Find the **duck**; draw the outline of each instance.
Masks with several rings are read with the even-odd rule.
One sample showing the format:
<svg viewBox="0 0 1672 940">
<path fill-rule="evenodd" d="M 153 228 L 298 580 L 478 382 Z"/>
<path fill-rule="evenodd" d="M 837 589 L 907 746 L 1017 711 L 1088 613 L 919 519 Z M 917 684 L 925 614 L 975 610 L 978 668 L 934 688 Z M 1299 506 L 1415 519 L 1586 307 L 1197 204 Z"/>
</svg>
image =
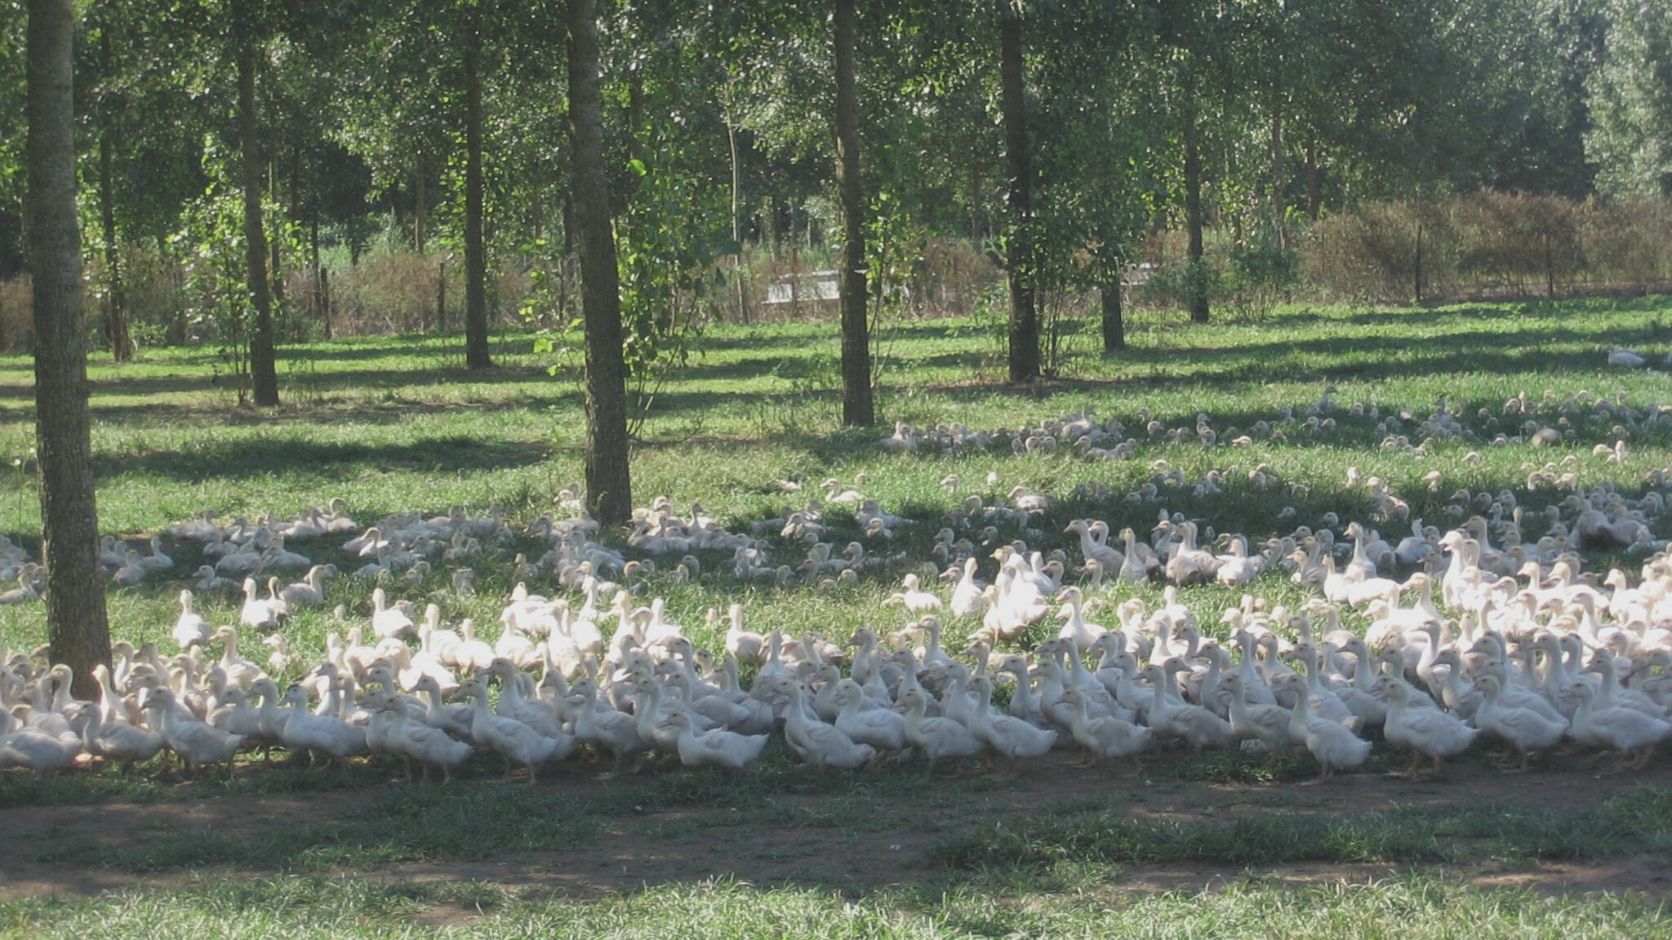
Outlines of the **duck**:
<svg viewBox="0 0 1672 940">
<path fill-rule="evenodd" d="M 694 727 L 690 714 L 675 710 L 668 719 L 677 729 L 676 751 L 682 764 L 688 767 L 715 766 L 732 770 L 740 769 L 759 759 L 769 739 L 767 734 L 746 735 L 719 729 L 699 733 Z"/>
<path fill-rule="evenodd" d="M 908 572 L 902 579 L 902 591 L 889 595 L 883 602 L 884 606 L 895 604 L 903 605 L 909 612 L 918 613 L 940 610 L 943 602 L 934 593 L 922 590 L 919 577 L 916 573 Z"/>
<path fill-rule="evenodd" d="M 838 711 L 833 725 L 856 742 L 869 745 L 879 752 L 888 753 L 899 752 L 906 747 L 905 720 L 901 714 L 884 707 L 866 707 L 866 698 L 863 688 L 850 677 L 837 681 L 836 696 Z"/>
<path fill-rule="evenodd" d="M 100 709 L 92 709 L 82 731 L 82 742 L 88 754 L 123 763 L 125 772 L 138 763 L 143 763 L 153 758 L 165 746 L 162 734 L 113 718 L 107 720 Z"/>
<path fill-rule="evenodd" d="M 73 735 L 54 734 L 28 727 L 17 728 L 14 714 L 0 707 L 0 770 L 12 767 L 21 767 L 38 774 L 52 774 L 73 764 L 82 751 L 82 742 Z"/>
<path fill-rule="evenodd" d="M 154 690 L 147 699 L 146 706 L 150 713 L 150 723 L 161 732 L 167 747 L 178 755 L 189 772 L 206 765 L 226 764 L 229 778 L 234 774 L 232 761 L 246 739 L 242 736 L 222 731 L 185 714 L 171 690 L 163 688 Z"/>
<path fill-rule="evenodd" d="M 1320 765 L 1320 777 L 1306 783 L 1324 783 L 1332 779 L 1335 770 L 1355 768 L 1365 763 L 1371 750 L 1370 742 L 1359 737 L 1346 726 L 1331 720 L 1314 716 L 1310 709 L 1310 697 L 1301 686 L 1301 680 L 1294 678 L 1287 681 L 1296 693 L 1296 703 L 1291 712 L 1290 735 L 1297 743 L 1303 743 Z"/>
<path fill-rule="evenodd" d="M 289 713 L 282 715 L 278 738 L 289 748 L 299 753 L 308 752 L 311 762 L 316 754 L 323 753 L 334 762 L 366 751 L 366 736 L 364 728 L 350 724 L 334 714 L 312 714 L 307 711 L 308 692 L 298 685 L 292 685 L 282 699 L 280 711 Z"/>
<path fill-rule="evenodd" d="M 598 699 L 598 686 L 591 680 L 583 680 L 572 687 L 572 695 L 580 698 L 574 719 L 574 735 L 576 739 L 594 744 L 610 751 L 614 757 L 616 773 L 621 770 L 626 759 L 637 756 L 650 747 L 639 734 L 635 717 L 600 703 Z"/>
<path fill-rule="evenodd" d="M 1383 728 L 1386 741 L 1412 751 L 1412 763 L 1403 776 L 1414 778 L 1419 770 L 1424 756 L 1432 759 L 1434 777 L 1442 774 L 1442 761 L 1466 751 L 1480 732 L 1452 714 L 1430 707 L 1414 707 L 1410 701 L 1412 692 L 1407 684 L 1390 676 L 1378 678 L 1375 688 L 1386 698 L 1388 708 Z"/>
<path fill-rule="evenodd" d="M 1503 741 L 1520 760 L 1519 769 L 1526 770 L 1531 753 L 1553 748 L 1564 738 L 1568 730 L 1568 721 L 1539 711 L 1507 703 L 1503 700 L 1501 678 L 1487 673 L 1475 681 L 1484 696 L 1472 719 L 1482 732 Z"/>
<path fill-rule="evenodd" d="M 1061 700 L 1069 709 L 1068 729 L 1072 739 L 1087 751 L 1085 766 L 1116 758 L 1132 758 L 1134 770 L 1138 770 L 1138 755 L 1147 749 L 1152 739 L 1151 729 L 1113 716 L 1089 716 L 1086 694 L 1079 688 L 1068 688 L 1062 693 Z"/>
<path fill-rule="evenodd" d="M 1153 699 L 1149 714 L 1149 725 L 1156 733 L 1182 739 L 1196 752 L 1229 744 L 1235 738 L 1230 723 L 1202 706 L 1183 702 L 1172 702 L 1168 688 L 1178 689 L 1172 675 L 1189 668 L 1179 659 L 1168 659 L 1165 666 L 1152 665 L 1145 671 L 1153 689 Z"/>
<path fill-rule="evenodd" d="M 411 781 L 411 761 L 418 761 L 427 774 L 430 767 L 440 767 L 444 782 L 451 782 L 451 769 L 460 765 L 472 755 L 474 749 L 470 744 L 455 740 L 442 730 L 408 718 L 406 707 L 392 693 L 380 692 L 369 698 L 367 704 L 374 709 L 365 734 L 368 749 L 374 753 L 391 754 L 402 758 L 406 781 Z"/>
<path fill-rule="evenodd" d="M 281 624 L 282 618 L 279 611 L 270 601 L 259 598 L 257 581 L 252 577 L 246 577 L 243 582 L 244 602 L 240 609 L 240 622 L 244 625 L 261 631 L 276 630 Z"/>
<path fill-rule="evenodd" d="M 799 682 L 787 676 L 778 676 L 767 679 L 768 689 L 790 700 L 784 714 L 784 729 L 786 742 L 805 762 L 819 766 L 841 769 L 855 769 L 871 762 L 877 753 L 871 745 L 857 742 L 833 725 L 815 719 L 808 712 L 804 692 Z"/>
<path fill-rule="evenodd" d="M 184 652 L 207 644 L 212 636 L 206 620 L 194 610 L 194 595 L 190 589 L 182 589 L 178 595 L 181 611 L 172 632 L 173 640 Z"/>
<path fill-rule="evenodd" d="M 991 705 L 992 684 L 990 678 L 984 675 L 976 675 L 969 682 L 978 702 L 968 726 L 969 731 L 988 748 L 991 753 L 1012 761 L 1023 758 L 1037 758 L 1052 750 L 1058 739 L 1058 731 L 1039 728 L 1024 720 L 995 711 Z"/>
<path fill-rule="evenodd" d="M 964 725 L 946 717 L 928 717 L 926 713 L 928 700 L 927 695 L 922 689 L 914 688 L 905 692 L 900 699 L 900 704 L 905 710 L 905 727 L 907 740 L 927 758 L 926 775 L 932 775 L 935 764 L 941 759 L 978 756 L 984 744 Z"/>
<path fill-rule="evenodd" d="M 398 606 L 388 606 L 386 594 L 381 586 L 373 590 L 372 599 L 373 611 L 371 622 L 374 633 L 381 638 L 397 638 L 412 635 L 415 631 L 414 621 Z"/>
<path fill-rule="evenodd" d="M 1571 726 L 1571 732 L 1576 741 L 1589 746 L 1620 752 L 1625 758 L 1622 765 L 1635 769 L 1646 766 L 1657 744 L 1672 735 L 1672 724 L 1631 708 L 1616 705 L 1600 708 L 1596 706 L 1597 692 L 1586 683 L 1575 683 L 1572 688 L 1579 701 Z"/>
<path fill-rule="evenodd" d="M 336 576 L 336 568 L 331 565 L 314 565 L 307 572 L 303 579 L 285 586 L 278 594 L 278 598 L 289 607 L 321 606 L 325 603 L 324 586 L 325 579 Z"/>
<path fill-rule="evenodd" d="M 954 616 L 962 618 L 979 617 L 985 609 L 986 599 L 982 586 L 975 579 L 977 564 L 975 557 L 966 558 L 962 567 L 962 574 L 953 589 L 949 608 Z"/>
<path fill-rule="evenodd" d="M 1290 713 L 1288 709 L 1274 703 L 1249 703 L 1247 693 L 1247 687 L 1240 675 L 1234 673 L 1224 677 L 1222 684 L 1229 693 L 1229 719 L 1235 736 L 1246 742 L 1259 742 L 1270 754 L 1288 752 L 1296 742 L 1289 733 Z"/>
<path fill-rule="evenodd" d="M 564 735 L 553 737 L 543 735 L 519 721 L 491 714 L 488 707 L 488 689 L 481 679 L 473 678 L 461 684 L 456 693 L 459 697 L 470 699 L 473 704 L 471 733 L 476 745 L 489 748 L 500 754 L 506 761 L 507 780 L 517 765 L 526 769 L 530 786 L 537 782 L 537 765 L 567 757 L 575 745 L 576 736 Z"/>
</svg>

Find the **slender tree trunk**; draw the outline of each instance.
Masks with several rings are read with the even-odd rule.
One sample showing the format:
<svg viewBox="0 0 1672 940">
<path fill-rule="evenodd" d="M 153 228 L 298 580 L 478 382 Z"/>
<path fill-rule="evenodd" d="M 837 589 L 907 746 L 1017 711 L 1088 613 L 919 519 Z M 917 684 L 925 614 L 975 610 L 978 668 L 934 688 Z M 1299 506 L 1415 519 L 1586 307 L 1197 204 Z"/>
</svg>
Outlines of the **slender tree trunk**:
<svg viewBox="0 0 1672 940">
<path fill-rule="evenodd" d="M 26 254 L 32 279 L 39 485 L 43 529 L 42 554 L 46 575 L 46 605 L 51 659 L 73 669 L 75 694 L 91 700 L 98 691 L 92 667 L 110 662 L 110 644 L 103 583 L 97 557 L 98 527 L 91 455 L 86 354 L 81 332 L 84 301 L 76 193 L 72 68 L 73 0 L 29 0 L 27 28 L 27 137 Z"/>
<path fill-rule="evenodd" d="M 1321 176 L 1318 161 L 1317 145 L 1315 140 L 1309 140 L 1306 155 L 1307 206 L 1308 216 L 1311 221 L 1317 221 L 1320 209 L 1321 187 Z"/>
<path fill-rule="evenodd" d="M 483 231 L 482 120 L 479 36 L 473 31 L 466 44 L 467 139 L 466 210 L 466 366 L 473 370 L 490 368 L 492 364 L 489 353 L 485 255 Z"/>
<path fill-rule="evenodd" d="M 1031 203 L 1031 175 L 1028 156 L 1029 140 L 1026 125 L 1022 44 L 1022 22 L 1018 15 L 1011 13 L 1004 16 L 1001 23 L 1001 105 L 1005 132 L 1008 185 L 1008 281 L 1011 304 L 1009 330 L 1009 381 L 1022 384 L 1040 375 L 1040 341 L 1038 316 L 1032 283 L 1035 271 Z"/>
<path fill-rule="evenodd" d="M 835 0 L 834 25 L 836 102 L 835 131 L 837 156 L 835 173 L 841 206 L 843 241 L 841 253 L 840 292 L 842 344 L 843 420 L 846 426 L 868 426 L 875 423 L 867 316 L 867 274 L 865 266 L 864 199 L 861 180 L 859 120 L 856 90 L 855 41 L 857 15 L 856 0 Z"/>
<path fill-rule="evenodd" d="M 423 160 L 420 156 L 415 159 L 414 170 L 414 208 L 413 243 L 415 252 L 422 257 L 426 252 L 426 174 Z"/>
<path fill-rule="evenodd" d="M 1271 188 L 1273 221 L 1281 247 L 1287 247 L 1287 234 L 1284 223 L 1286 210 L 1284 145 L 1283 138 L 1283 111 L 1281 89 L 1282 60 L 1280 56 L 1278 74 L 1274 79 L 1270 148 L 1271 170 Z"/>
<path fill-rule="evenodd" d="M 615 525 L 630 521 L 632 508 L 626 416 L 626 370 L 623 358 L 618 273 L 609 204 L 609 182 L 603 166 L 603 125 L 598 63 L 597 0 L 567 0 L 569 108 L 573 159 L 571 188 L 582 283 L 583 320 L 585 325 L 587 434 L 585 460 L 586 504 L 599 523 Z"/>
<path fill-rule="evenodd" d="M 108 116 L 112 108 L 112 102 L 102 101 L 100 105 L 100 125 L 98 179 L 102 244 L 108 286 L 107 299 L 107 336 L 114 361 L 120 363 L 129 361 L 133 353 L 126 308 L 122 266 L 115 215 L 113 191 L 113 133 L 109 127 Z M 102 65 L 108 75 L 111 68 L 110 28 L 107 22 L 99 31 L 99 53 Z"/>
<path fill-rule="evenodd" d="M 1110 353 L 1125 350 L 1124 326 L 1121 283 L 1118 277 L 1100 286 L 1101 316 L 1101 328 L 1104 353 Z"/>
<path fill-rule="evenodd" d="M 1209 304 L 1206 289 L 1206 274 L 1204 266 L 1203 215 L 1201 195 L 1202 169 L 1200 157 L 1196 114 L 1193 105 L 1186 115 L 1183 130 L 1185 183 L 1186 183 L 1185 206 L 1188 235 L 1188 254 L 1191 267 L 1188 303 L 1190 321 L 1205 324 L 1209 319 Z"/>
<path fill-rule="evenodd" d="M 255 93 L 256 43 L 246 25 L 238 39 L 238 116 L 242 155 L 242 181 L 246 243 L 247 284 L 256 313 L 255 332 L 249 343 L 250 371 L 255 404 L 264 407 L 277 406 L 278 398 L 270 292 L 266 264 L 267 249 L 262 216 L 261 177 Z"/>
<path fill-rule="evenodd" d="M 108 285 L 107 304 L 107 334 L 114 361 L 121 363 L 131 360 L 133 350 L 128 325 L 121 257 L 114 209 L 113 186 L 113 146 L 110 130 L 101 129 L 98 170 L 99 200 L 103 254 Z"/>
<path fill-rule="evenodd" d="M 284 309 L 285 295 L 281 254 L 281 238 L 272 238 L 268 240 L 269 252 L 269 263 L 268 268 L 273 308 L 280 310 Z M 267 173 L 268 197 L 272 204 L 277 205 L 279 200 L 278 183 L 279 170 L 276 158 L 270 154 Z M 276 153 L 278 145 L 277 135 L 273 135 L 272 149 Z M 269 119 L 273 118 L 270 112 Z"/>
</svg>

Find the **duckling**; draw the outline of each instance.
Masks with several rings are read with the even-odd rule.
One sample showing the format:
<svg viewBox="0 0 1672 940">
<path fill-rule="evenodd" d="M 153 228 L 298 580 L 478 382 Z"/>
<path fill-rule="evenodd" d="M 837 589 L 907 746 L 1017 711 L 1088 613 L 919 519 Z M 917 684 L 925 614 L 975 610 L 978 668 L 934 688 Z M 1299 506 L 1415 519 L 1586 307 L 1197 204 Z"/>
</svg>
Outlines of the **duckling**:
<svg viewBox="0 0 1672 940">
<path fill-rule="evenodd" d="M 977 698 L 978 703 L 968 727 L 971 733 L 994 753 L 1009 760 L 1038 757 L 1050 751 L 1056 743 L 1058 736 L 1056 731 L 1039 728 L 1024 720 L 996 712 L 991 706 L 992 680 L 984 675 L 976 675 L 970 681 L 972 690 Z"/>
<path fill-rule="evenodd" d="M 768 688 L 790 700 L 784 714 L 785 740 L 805 762 L 819 766 L 852 769 L 868 764 L 877 752 L 869 745 L 857 742 L 833 725 L 819 721 L 810 716 L 801 684 L 786 675 L 767 679 Z"/>
<path fill-rule="evenodd" d="M 857 742 L 870 745 L 880 752 L 897 752 L 903 750 L 906 744 L 904 716 L 890 709 L 879 707 L 866 707 L 866 698 L 863 688 L 851 678 L 844 678 L 837 683 L 836 700 L 839 709 L 833 725 Z"/>
<path fill-rule="evenodd" d="M 194 595 L 190 589 L 182 589 L 179 594 L 181 612 L 171 633 L 176 643 L 183 651 L 206 645 L 210 641 L 211 634 L 207 623 L 193 608 Z"/>
<path fill-rule="evenodd" d="M 1579 700 L 1571 728 L 1573 737 L 1582 744 L 1620 752 L 1628 757 L 1622 765 L 1636 769 L 1646 765 L 1658 743 L 1672 735 L 1672 723 L 1648 715 L 1640 711 L 1622 706 L 1595 707 L 1596 692 L 1586 683 L 1575 683 L 1573 689 Z"/>
<path fill-rule="evenodd" d="M 456 694 L 473 702 L 471 730 L 474 741 L 499 753 L 506 761 L 506 778 L 510 776 L 512 769 L 518 764 L 527 770 L 529 785 L 537 781 L 537 765 L 564 758 L 572 751 L 577 737 L 566 735 L 555 737 L 544 736 L 518 720 L 492 715 L 488 709 L 488 689 L 481 679 L 472 678 L 461 685 Z"/>
<path fill-rule="evenodd" d="M 1470 727 L 1453 715 L 1430 707 L 1414 707 L 1410 705 L 1411 690 L 1405 683 L 1387 675 L 1377 679 L 1376 690 L 1385 696 L 1388 704 L 1383 733 L 1389 742 L 1412 751 L 1413 757 L 1411 766 L 1404 774 L 1407 778 L 1416 776 L 1424 756 L 1432 758 L 1435 778 L 1440 777 L 1443 759 L 1462 753 L 1472 744 L 1479 731 Z"/>
<path fill-rule="evenodd" d="M 28 727 L 14 728 L 14 714 L 0 707 L 0 770 L 12 767 L 22 767 L 38 774 L 51 774 L 71 765 L 81 753 L 83 743 L 73 735 L 54 734 Z M 20 709 L 29 707 L 20 704 Z"/>
<path fill-rule="evenodd" d="M 149 761 L 162 749 L 165 743 L 161 734 L 114 718 L 107 721 L 98 708 L 90 709 L 88 721 L 82 730 L 82 742 L 87 752 L 91 755 L 123 763 L 125 772 L 131 769 L 134 764 Z"/>
<path fill-rule="evenodd" d="M 1089 717 L 1085 693 L 1079 688 L 1068 688 L 1062 693 L 1061 700 L 1069 709 L 1069 731 L 1074 740 L 1087 750 L 1086 766 L 1112 758 L 1130 757 L 1133 761 L 1134 770 L 1138 770 L 1138 756 L 1149 746 L 1152 733 L 1150 729 L 1112 716 Z"/>
<path fill-rule="evenodd" d="M 232 760 L 245 742 L 245 737 L 222 731 L 185 714 L 170 690 L 164 688 L 153 690 L 145 705 L 150 712 L 151 724 L 160 731 L 168 748 L 178 755 L 189 771 L 201 766 L 222 763 L 226 764 L 229 778 L 233 775 Z"/>
<path fill-rule="evenodd" d="M 311 762 L 317 753 L 324 753 L 333 761 L 365 752 L 366 748 L 366 737 L 364 728 L 355 726 L 332 714 L 311 714 L 306 709 L 308 699 L 307 692 L 300 685 L 292 685 L 282 699 L 280 711 L 288 711 L 279 728 L 279 737 L 287 747 L 299 753 L 308 752 Z"/>
<path fill-rule="evenodd" d="M 1223 687 L 1230 693 L 1229 706 L 1229 718 L 1234 735 L 1246 742 L 1257 741 L 1271 754 L 1288 752 L 1295 743 L 1289 733 L 1290 717 L 1289 710 L 1275 704 L 1249 704 L 1245 684 L 1240 675 L 1232 673 L 1222 680 Z"/>
<path fill-rule="evenodd" d="M 691 716 L 683 711 L 674 711 L 668 719 L 677 729 L 676 749 L 681 763 L 688 767 L 716 766 L 728 769 L 739 769 L 759 759 L 770 737 L 766 734 L 746 735 L 723 730 L 711 730 L 699 734 L 693 726 Z"/>
<path fill-rule="evenodd" d="M 1306 694 L 1298 677 L 1286 681 L 1296 692 L 1296 703 L 1291 712 L 1290 735 L 1298 743 L 1303 743 L 1320 764 L 1320 776 L 1307 784 L 1328 782 L 1337 768 L 1351 768 L 1361 766 L 1368 758 L 1371 748 L 1370 742 L 1360 738 L 1345 726 L 1329 719 L 1315 717 L 1310 710 L 1310 696 Z"/>
<path fill-rule="evenodd" d="M 907 690 L 899 702 L 905 708 L 907 740 L 923 752 L 928 759 L 925 775 L 932 775 L 935 764 L 942 758 L 975 756 L 982 751 L 982 743 L 967 727 L 951 719 L 942 717 L 926 717 L 927 695 L 920 688 Z"/>
<path fill-rule="evenodd" d="M 240 610 L 240 623 L 258 630 L 273 630 L 279 627 L 282 619 L 278 610 L 268 601 L 259 598 L 257 583 L 253 577 L 246 577 L 243 583 L 245 600 Z"/>
<path fill-rule="evenodd" d="M 378 692 L 367 700 L 374 709 L 365 733 L 368 749 L 375 753 L 392 754 L 403 759 L 406 780 L 411 781 L 411 761 L 416 760 L 424 767 L 426 775 L 430 766 L 440 767 L 445 782 L 450 782 L 450 770 L 468 759 L 474 750 L 470 744 L 454 740 L 442 730 L 408 719 L 404 705 L 390 692 Z"/>
</svg>

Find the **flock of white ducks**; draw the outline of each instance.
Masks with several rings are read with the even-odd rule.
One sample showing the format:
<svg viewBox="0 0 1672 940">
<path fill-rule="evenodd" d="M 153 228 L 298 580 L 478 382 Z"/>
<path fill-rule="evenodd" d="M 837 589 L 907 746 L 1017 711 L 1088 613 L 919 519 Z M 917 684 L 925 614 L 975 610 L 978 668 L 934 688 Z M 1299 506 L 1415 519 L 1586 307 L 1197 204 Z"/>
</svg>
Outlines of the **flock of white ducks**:
<svg viewBox="0 0 1672 940">
<path fill-rule="evenodd" d="M 462 563 L 516 539 L 498 514 L 396 517 L 362 531 L 337 504 L 282 523 L 220 525 L 207 515 L 167 534 L 200 543 L 208 559 L 181 592 L 175 656 L 119 642 L 113 670 L 98 670 L 99 699 L 73 700 L 69 671 L 37 652 L 9 654 L 0 672 L 0 765 L 48 773 L 94 759 L 134 765 L 171 751 L 186 768 L 230 763 L 241 751 L 279 747 L 328 763 L 376 753 L 443 774 L 483 754 L 528 777 L 584 747 L 623 768 L 655 753 L 690 766 L 742 767 L 759 758 L 774 732 L 806 763 L 853 769 L 892 759 L 1014 761 L 1074 748 L 1089 762 L 1132 760 L 1165 745 L 1311 754 L 1323 779 L 1366 762 L 1376 739 L 1435 767 L 1485 738 L 1502 742 L 1512 763 L 1543 753 L 1604 752 L 1640 767 L 1672 732 L 1672 563 L 1651 530 L 1664 508 L 1664 470 L 1636 497 L 1563 479 L 1559 461 L 1543 472 L 1564 495 L 1536 514 L 1546 533 L 1534 542 L 1520 538 L 1528 518 L 1510 493 L 1455 494 L 1455 528 L 1408 522 L 1409 534 L 1390 541 L 1369 525 L 1330 519 L 1261 541 L 1223 536 L 1165 510 L 1147 533 L 1089 518 L 1067 521 L 1068 549 L 1038 552 L 1054 504 L 1020 489 L 989 506 L 977 497 L 947 515 L 930 557 L 935 571 L 909 572 L 889 599 L 912 619 L 893 633 L 863 628 L 840 640 L 748 631 L 742 604 L 709 619 L 724 648 L 700 651 L 659 599 L 637 603 L 652 569 L 674 579 L 701 577 L 703 551 L 740 579 L 833 586 L 912 559 L 887 547 L 912 522 L 832 480 L 823 501 L 732 533 L 696 506 L 682 515 L 664 497 L 641 513 L 627 543 L 637 560 L 595 541 L 592 521 L 541 516 L 525 530 L 550 545 L 541 557 L 515 556 L 516 577 L 555 585 L 564 595 L 543 597 L 518 584 L 491 644 L 467 621 L 448 626 L 434 603 L 418 614 L 388 597 L 446 563 L 454 593 L 473 594 L 476 577 Z M 295 608 L 323 604 L 337 567 L 315 564 L 285 546 L 354 533 L 341 550 L 367 562 L 349 575 L 379 580 L 366 610 L 310 660 L 274 633 Z M 1248 596 L 1219 617 L 1220 643 L 1176 597 L 1179 584 L 1250 585 L 1278 575 L 1316 591 L 1315 600 L 1293 610 Z M 1126 441 L 1118 424 L 1082 416 L 1003 436 L 1025 451 L 1065 445 L 1089 452 Z M 1427 419 L 1370 413 L 1400 440 L 1479 437 L 1480 431 L 1442 407 Z M 243 575 L 240 625 L 212 628 L 195 608 L 193 591 L 220 591 Z M 956 431 L 899 428 L 892 448 L 1003 446 Z M 1640 432 L 1669 420 L 1657 409 L 1601 399 L 1580 403 Z M 1583 573 L 1579 551 L 1602 547 L 1640 557 L 1635 576 L 1615 567 L 1599 582 Z M 1277 437 L 1341 408 L 1324 399 L 1257 432 Z M 1563 413 L 1574 400 L 1509 400 L 1499 417 Z M 147 555 L 124 548 L 117 571 L 173 565 L 156 539 Z M 1358 479 L 1386 520 L 1405 519 L 1385 483 Z M 1149 607 L 1122 584 L 1165 581 L 1164 603 Z M 1193 483 L 1157 465 L 1154 488 L 1215 486 L 1212 473 Z M 240 630 L 267 633 L 265 661 L 245 658 Z M 799 566 L 770 561 L 785 542 L 806 553 Z M 1221 440 L 1204 415 L 1191 432 L 1207 447 Z M 824 537 L 849 524 L 865 534 L 843 547 Z M 941 644 L 948 625 L 971 641 L 955 654 Z M 1535 447 L 1544 426 L 1529 416 L 1521 442 Z M 1341 628 L 1344 613 L 1369 619 L 1363 635 Z M 1131 504 L 1151 494 L 1076 493 Z M 8 552 L 23 587 L 29 563 Z M 978 578 L 988 558 L 997 565 L 990 584 Z M 1147 436 L 1180 436 L 1148 421 Z M 291 581 L 269 573 L 289 568 L 306 571 Z M 1100 605 L 1115 619 L 1093 623 Z M 992 704 L 1001 682 L 1009 702 Z"/>
</svg>

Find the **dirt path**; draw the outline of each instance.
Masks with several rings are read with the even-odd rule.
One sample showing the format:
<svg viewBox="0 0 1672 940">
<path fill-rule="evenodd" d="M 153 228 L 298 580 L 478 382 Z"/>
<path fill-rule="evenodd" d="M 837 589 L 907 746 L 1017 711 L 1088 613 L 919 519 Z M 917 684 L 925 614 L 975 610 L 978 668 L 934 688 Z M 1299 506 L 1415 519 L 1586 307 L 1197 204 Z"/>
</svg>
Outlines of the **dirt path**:
<svg viewBox="0 0 1672 940">
<path fill-rule="evenodd" d="M 828 793 L 744 794 L 736 806 L 633 807 L 637 813 L 600 817 L 598 837 L 573 850 L 542 849 L 467 861 L 400 862 L 344 872 L 397 882 L 467 880 L 556 892 L 582 899 L 640 886 L 728 877 L 755 884 L 798 883 L 857 894 L 882 887 L 931 883 L 955 874 L 931 857 L 932 848 L 978 821 L 1095 807 L 1111 809 L 1137 820 L 1204 821 L 1267 813 L 1345 814 L 1416 807 L 1581 808 L 1646 786 L 1672 787 L 1672 762 L 1661 761 L 1642 773 L 1610 774 L 1568 770 L 1502 775 L 1482 767 L 1455 767 L 1444 782 L 1413 782 L 1370 773 L 1347 775 L 1326 786 L 1184 783 L 1157 772 L 1140 775 L 1074 767 L 1067 755 L 1054 755 L 1014 776 L 930 782 L 869 803 L 871 815 L 854 821 L 840 818 L 846 805 Z M 362 788 L 280 796 L 233 794 L 175 802 L 0 808 L 0 898 L 92 894 L 131 885 L 167 887 L 199 877 L 183 870 L 141 875 L 98 864 L 45 861 L 54 843 L 92 846 L 95 857 L 179 832 L 206 832 L 228 839 L 256 839 L 301 819 L 347 819 L 369 807 L 380 791 Z M 1658 900 L 1672 900 L 1672 868 L 1629 858 L 1589 863 L 1477 862 L 1445 868 L 1445 875 L 1479 885 L 1520 887 L 1547 893 L 1633 890 Z M 1255 876 L 1302 884 L 1381 877 L 1400 869 L 1397 865 L 1298 863 L 1273 866 L 1145 865 L 1126 868 L 1112 889 L 1137 893 L 1211 889 Z M 543 784 L 556 805 L 603 796 L 614 784 L 577 771 Z M 485 780 L 455 783 L 459 787 L 506 786 Z M 209 875 L 230 873 L 209 864 Z"/>
</svg>

